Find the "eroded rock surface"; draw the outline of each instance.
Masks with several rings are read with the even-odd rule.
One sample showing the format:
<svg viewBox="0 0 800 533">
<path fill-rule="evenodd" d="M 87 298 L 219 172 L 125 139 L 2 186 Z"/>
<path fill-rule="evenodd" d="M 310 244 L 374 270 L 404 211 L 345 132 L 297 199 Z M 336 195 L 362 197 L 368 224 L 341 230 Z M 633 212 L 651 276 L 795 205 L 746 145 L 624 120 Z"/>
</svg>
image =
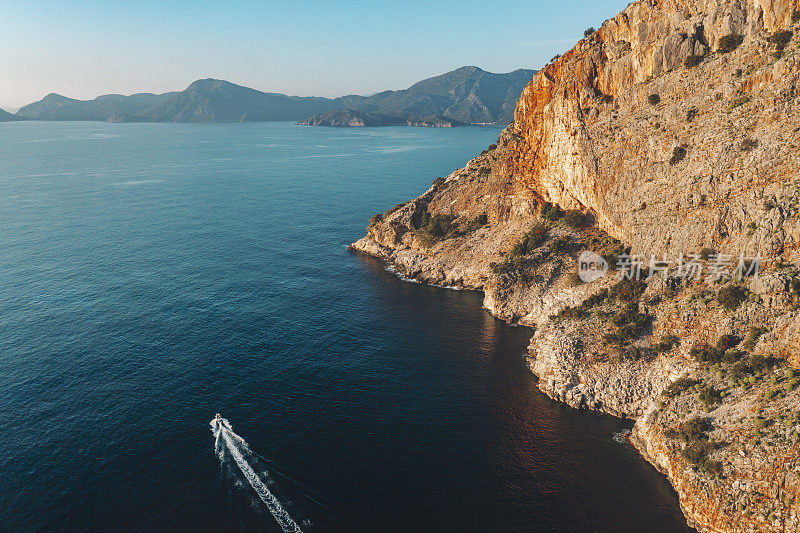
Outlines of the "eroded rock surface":
<svg viewBox="0 0 800 533">
<path fill-rule="evenodd" d="M 593 409 L 637 420 L 630 441 L 673 483 L 688 521 L 703 532 L 800 531 L 800 405 L 798 367 L 800 363 L 800 209 L 797 177 L 800 169 L 800 49 L 800 6 L 796 0 L 639 0 L 535 75 L 519 97 L 514 121 L 489 148 L 418 197 L 373 218 L 366 236 L 351 247 L 391 262 L 403 275 L 430 283 L 483 290 L 485 307 L 499 318 L 534 327 L 528 359 L 543 392 L 574 407 Z M 585 248 L 616 262 L 626 249 L 646 259 L 697 255 L 706 268 L 700 279 L 688 280 L 672 270 L 640 285 L 607 277 L 584 284 L 576 275 L 576 256 Z M 740 256 L 761 256 L 761 275 L 741 280 L 707 278 L 709 261 Z"/>
</svg>

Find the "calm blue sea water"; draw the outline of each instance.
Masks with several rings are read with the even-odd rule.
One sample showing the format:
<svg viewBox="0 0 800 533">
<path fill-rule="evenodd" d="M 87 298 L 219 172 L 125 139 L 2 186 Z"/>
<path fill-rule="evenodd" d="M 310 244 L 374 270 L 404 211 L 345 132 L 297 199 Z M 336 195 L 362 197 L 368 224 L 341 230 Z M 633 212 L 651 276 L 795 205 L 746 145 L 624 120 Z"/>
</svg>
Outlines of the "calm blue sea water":
<svg viewBox="0 0 800 533">
<path fill-rule="evenodd" d="M 630 449 L 611 438 L 629 423 L 559 406 L 539 394 L 521 356 L 531 332 L 506 326 L 481 309 L 481 295 L 401 282 L 378 262 L 348 253 L 345 246 L 363 235 L 368 216 L 422 193 L 436 176 L 444 176 L 497 138 L 499 128 L 428 129 L 394 128 L 346 130 L 300 127 L 285 123 L 208 125 L 61 123 L 0 124 L 0 413 L 5 437 L 0 440 L 0 530 L 32 530 L 277 530 L 277 523 L 229 459 L 220 463 L 208 422 L 218 410 L 265 460 L 253 458 L 255 470 L 304 529 L 380 531 L 673 531 L 686 529 L 675 496 L 664 479 Z"/>
</svg>

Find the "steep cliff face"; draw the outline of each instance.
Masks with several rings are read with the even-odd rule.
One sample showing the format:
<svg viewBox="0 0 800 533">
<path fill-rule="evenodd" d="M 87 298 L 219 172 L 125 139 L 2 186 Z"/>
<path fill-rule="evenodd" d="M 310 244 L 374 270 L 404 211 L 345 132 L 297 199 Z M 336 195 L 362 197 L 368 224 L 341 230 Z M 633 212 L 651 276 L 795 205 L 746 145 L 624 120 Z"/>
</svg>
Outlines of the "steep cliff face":
<svg viewBox="0 0 800 533">
<path fill-rule="evenodd" d="M 711 243 L 725 250 L 749 250 L 794 251 L 800 235 L 792 208 L 786 206 L 770 215 L 766 228 L 751 235 L 737 234 L 753 221 L 764 217 L 763 201 L 797 192 L 784 190 L 788 177 L 798 173 L 796 128 L 800 125 L 797 96 L 800 65 L 794 40 L 779 59 L 775 57 L 776 45 L 769 42 L 771 34 L 791 27 L 797 2 L 789 0 L 707 2 L 668 0 L 635 2 L 552 64 L 540 71 L 523 91 L 515 115 L 515 129 L 520 135 L 513 148 L 513 167 L 523 187 L 565 207 L 589 209 L 597 213 L 599 225 L 644 253 L 682 253 Z M 721 53 L 724 37 L 737 36 L 744 42 L 732 52 Z M 684 147 L 685 159 L 670 165 L 674 149 Z M 741 149 L 743 142 L 749 139 L 758 144 Z M 687 69 L 686 64 L 693 57 L 700 63 Z"/>
<path fill-rule="evenodd" d="M 639 0 L 533 77 L 518 101 L 514 120 L 495 144 L 419 197 L 373 218 L 367 235 L 351 247 L 388 260 L 404 275 L 428 282 L 483 290 L 485 307 L 502 319 L 535 327 L 528 358 L 543 393 L 576 407 L 594 409 L 637 420 L 631 441 L 673 482 L 688 520 L 702 531 L 797 531 L 800 526 L 800 379 L 795 369 L 800 363 L 800 193 L 798 188 L 800 123 L 800 6 L 796 0 L 751 1 Z M 690 281 L 673 269 L 642 282 L 625 282 L 609 276 L 583 283 L 576 274 L 576 258 L 581 250 L 593 250 L 614 264 L 626 249 L 647 258 L 674 260 L 682 254 L 701 254 L 705 275 Z M 762 257 L 761 275 L 741 281 L 706 277 L 713 256 L 720 262 L 725 254 Z"/>
<path fill-rule="evenodd" d="M 779 323 L 797 318 L 798 297 L 788 289 L 790 276 L 797 276 L 796 268 L 761 275 L 748 283 L 750 296 L 733 311 L 726 309 L 708 295 L 708 286 L 660 279 L 648 283 L 637 308 L 652 318 L 652 330 L 628 347 L 654 352 L 643 356 L 616 356 L 606 338 L 623 312 L 618 303 L 600 302 L 585 317 L 575 313 L 555 319 L 538 328 L 530 343 L 529 367 L 540 377 L 539 387 L 545 393 L 574 407 L 594 409 L 636 420 L 631 439 L 642 454 L 670 479 L 680 496 L 680 503 L 690 523 L 702 531 L 796 531 L 800 524 L 800 441 L 796 432 L 800 420 L 797 372 L 781 358 L 773 356 L 784 348 L 777 332 Z"/>
</svg>

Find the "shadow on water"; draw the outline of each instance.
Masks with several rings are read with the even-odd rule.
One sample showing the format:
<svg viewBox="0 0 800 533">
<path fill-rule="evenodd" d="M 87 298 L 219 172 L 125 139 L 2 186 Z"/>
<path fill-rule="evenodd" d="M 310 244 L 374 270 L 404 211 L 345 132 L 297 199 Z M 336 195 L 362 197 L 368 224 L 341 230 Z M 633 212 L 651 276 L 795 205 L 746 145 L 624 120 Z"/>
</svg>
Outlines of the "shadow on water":
<svg viewBox="0 0 800 533">
<path fill-rule="evenodd" d="M 447 392 L 468 403 L 454 430 L 462 434 L 455 448 L 450 448 L 453 460 L 471 461 L 474 479 L 455 480 L 441 467 L 438 474 L 454 483 L 437 494 L 442 511 L 449 510 L 460 516 L 460 530 L 543 531 L 691 531 L 677 505 L 677 495 L 663 475 L 642 459 L 631 445 L 613 438 L 633 426 L 632 422 L 602 414 L 576 410 L 551 400 L 536 388 L 536 377 L 529 371 L 524 356 L 532 331 L 525 327 L 510 326 L 482 309 L 482 292 L 453 290 L 406 281 L 389 271 L 385 262 L 354 253 L 367 273 L 368 287 L 377 302 L 410 333 L 426 336 L 422 344 L 433 348 L 425 355 L 452 369 L 456 388 Z M 423 523 L 446 529 L 453 527 L 449 511 L 437 516 L 430 514 Z"/>
</svg>

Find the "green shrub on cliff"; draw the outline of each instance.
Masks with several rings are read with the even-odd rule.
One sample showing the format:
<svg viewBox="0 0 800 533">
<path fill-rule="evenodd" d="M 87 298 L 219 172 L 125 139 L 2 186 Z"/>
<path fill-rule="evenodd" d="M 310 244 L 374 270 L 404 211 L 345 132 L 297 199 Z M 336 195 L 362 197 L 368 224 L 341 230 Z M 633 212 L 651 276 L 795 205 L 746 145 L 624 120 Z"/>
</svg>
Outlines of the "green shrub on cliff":
<svg viewBox="0 0 800 533">
<path fill-rule="evenodd" d="M 764 391 L 763 395 L 763 399 L 767 401 L 770 401 L 778 396 L 783 392 L 777 389 L 772 389 L 770 390 Z"/>
<path fill-rule="evenodd" d="M 730 110 L 744 105 L 751 101 L 751 96 L 742 95 L 734 98 L 730 101 L 728 106 Z"/>
<path fill-rule="evenodd" d="M 689 355 L 699 361 L 713 365 L 716 364 L 733 364 L 743 359 L 746 353 L 740 350 L 733 348 L 726 348 L 733 340 L 723 338 L 717 346 L 713 347 L 706 345 L 699 345 L 691 348 Z"/>
<path fill-rule="evenodd" d="M 561 255 L 567 253 L 570 249 L 570 240 L 565 237 L 558 237 L 551 242 L 548 248 L 548 255 Z"/>
<path fill-rule="evenodd" d="M 734 335 L 728 334 L 723 334 L 719 339 L 717 343 L 717 348 L 724 350 L 727 350 L 736 346 L 741 342 L 740 338 Z"/>
<path fill-rule="evenodd" d="M 681 440 L 687 443 L 691 443 L 705 439 L 710 426 L 708 419 L 700 417 L 695 417 L 681 423 L 677 427 L 666 429 L 663 436 L 675 440 Z"/>
<path fill-rule="evenodd" d="M 624 302 L 638 302 L 646 289 L 647 285 L 644 281 L 638 280 L 633 280 L 625 279 L 618 282 L 609 289 L 608 296 L 613 300 L 618 300 Z"/>
<path fill-rule="evenodd" d="M 638 312 L 638 302 L 646 288 L 646 282 L 635 280 L 620 280 L 605 293 L 606 301 L 618 301 L 627 305 L 615 313 L 610 324 L 617 327 L 603 336 L 603 341 L 620 349 L 626 347 L 628 343 L 642 335 L 652 323 L 653 317 L 646 313 Z M 643 352 L 636 352 L 639 356 Z M 649 349 L 647 353 L 653 353 Z M 624 357 L 625 352 L 621 352 Z"/>
<path fill-rule="evenodd" d="M 585 300 L 582 305 L 587 308 L 591 308 L 595 306 L 603 303 L 608 298 L 609 294 L 608 288 L 602 289 Z"/>
<path fill-rule="evenodd" d="M 618 312 L 612 319 L 612 324 L 618 328 L 604 335 L 603 340 L 608 343 L 620 347 L 624 347 L 631 341 L 637 338 L 649 327 L 653 319 L 652 315 L 638 312 L 638 303 L 631 302 Z"/>
<path fill-rule="evenodd" d="M 488 215 L 484 213 L 476 216 L 464 224 L 461 230 L 462 233 L 466 233 L 474 231 L 488 224 Z"/>
<path fill-rule="evenodd" d="M 564 216 L 564 212 L 558 205 L 547 202 L 543 202 L 541 209 L 541 216 L 547 220 L 552 221 L 556 221 L 560 219 Z"/>
<path fill-rule="evenodd" d="M 735 34 L 731 34 L 721 37 L 719 40 L 717 51 L 724 54 L 732 52 L 740 46 L 744 40 L 744 36 Z"/>
<path fill-rule="evenodd" d="M 791 290 L 794 294 L 795 298 L 800 296 L 800 277 L 795 275 L 796 276 L 793 276 L 790 283 L 791 289 Z"/>
<path fill-rule="evenodd" d="M 712 444 L 707 439 L 699 439 L 694 441 L 690 441 L 682 451 L 683 457 L 690 463 L 698 467 L 702 467 L 709 453 L 713 452 L 714 448 Z"/>
<path fill-rule="evenodd" d="M 509 255 L 516 256 L 523 256 L 530 253 L 540 246 L 547 240 L 548 230 L 547 224 L 541 222 L 537 222 L 532 227 L 512 249 Z"/>
<path fill-rule="evenodd" d="M 679 424 L 676 428 L 669 428 L 664 431 L 664 436 L 669 439 L 682 441 L 686 444 L 680 453 L 686 461 L 707 474 L 720 477 L 723 471 L 721 463 L 710 458 L 710 454 L 716 449 L 715 443 L 709 440 L 707 434 L 711 427 L 708 419 L 696 417 Z"/>
<path fill-rule="evenodd" d="M 722 362 L 726 364 L 730 364 L 735 363 L 743 358 L 747 354 L 741 350 L 735 349 L 729 349 L 725 351 L 725 352 L 722 358 Z"/>
<path fill-rule="evenodd" d="M 754 427 L 756 430 L 760 430 L 764 429 L 769 425 L 770 425 L 772 421 L 768 419 L 761 417 L 756 417 L 753 421 Z"/>
<path fill-rule="evenodd" d="M 579 210 L 570 210 L 565 213 L 563 219 L 563 223 L 572 228 L 577 229 L 583 228 L 589 226 L 591 223 L 591 219 L 589 215 L 584 213 Z"/>
<path fill-rule="evenodd" d="M 703 462 L 701 468 L 704 472 L 710 475 L 717 477 L 721 476 L 723 472 L 723 467 L 721 462 L 706 457 Z"/>
<path fill-rule="evenodd" d="M 371 227 L 379 223 L 383 220 L 383 214 L 379 213 L 372 216 L 369 221 L 369 227 Z"/>
<path fill-rule="evenodd" d="M 760 337 L 768 331 L 767 328 L 761 327 L 750 327 L 747 338 L 743 344 L 743 348 L 748 351 L 753 351 L 757 342 Z"/>
<path fill-rule="evenodd" d="M 385 216 L 388 216 L 395 212 L 406 205 L 407 201 L 402 203 L 396 204 L 393 208 L 389 209 L 385 214 Z"/>
<path fill-rule="evenodd" d="M 716 252 L 713 248 L 707 247 L 703 247 L 700 251 L 700 257 L 703 261 L 707 261 L 713 256 L 717 253 Z"/>
<path fill-rule="evenodd" d="M 692 442 L 688 443 L 681 453 L 686 460 L 700 470 L 709 475 L 718 476 L 722 474 L 722 464 L 718 461 L 712 460 L 709 456 L 715 449 L 715 445 L 707 439 L 700 439 Z"/>
<path fill-rule="evenodd" d="M 585 248 L 594 252 L 601 256 L 612 268 L 617 263 L 619 256 L 626 253 L 630 253 L 630 248 L 620 241 L 608 235 L 604 232 L 595 227 L 589 230 L 583 240 Z"/>
<path fill-rule="evenodd" d="M 620 359 L 624 361 L 626 360 L 630 360 L 634 361 L 650 357 L 653 355 L 653 351 L 649 348 L 638 346 L 630 346 L 620 353 Z"/>
<path fill-rule="evenodd" d="M 707 386 L 702 388 L 698 393 L 697 398 L 707 408 L 711 407 L 721 400 L 721 395 L 719 391 L 713 387 Z"/>
<path fill-rule="evenodd" d="M 453 224 L 455 217 L 451 215 L 442 215 L 440 214 L 432 215 L 427 211 L 421 211 L 419 218 L 416 236 L 425 246 L 429 246 L 450 236 L 454 232 L 455 228 Z"/>
<path fill-rule="evenodd" d="M 674 398 L 682 394 L 700 383 L 701 381 L 684 376 L 678 379 L 665 388 L 662 394 L 668 398 Z"/>
<path fill-rule="evenodd" d="M 741 142 L 740 145 L 741 150 L 747 152 L 753 151 L 759 144 L 757 140 L 748 137 Z"/>
<path fill-rule="evenodd" d="M 646 320 L 647 316 L 638 311 L 638 304 L 634 302 L 631 302 L 618 312 L 611 322 L 618 326 L 623 326 L 629 324 L 643 324 L 642 320 Z"/>
<path fill-rule="evenodd" d="M 547 240 L 548 232 L 548 225 L 544 222 L 538 220 L 531 228 L 512 248 L 498 264 L 494 262 L 490 264 L 490 269 L 495 275 L 510 274 L 515 273 L 521 282 L 526 282 L 530 281 L 530 276 L 527 270 L 526 257 L 543 244 Z"/>
<path fill-rule="evenodd" d="M 673 154 L 670 160 L 670 165 L 675 165 L 684 159 L 687 153 L 686 148 L 682 146 L 678 146 L 673 149 Z"/>
<path fill-rule="evenodd" d="M 507 255 L 500 263 L 494 262 L 490 264 L 490 269 L 494 274 L 498 275 L 522 272 L 525 266 L 525 260 L 524 256 L 517 256 Z"/>
<path fill-rule="evenodd" d="M 679 338 L 675 335 L 667 335 L 662 337 L 660 341 L 653 346 L 654 351 L 657 353 L 666 353 L 670 351 L 673 347 L 679 343 Z"/>
<path fill-rule="evenodd" d="M 768 369 L 774 364 L 774 360 L 768 358 L 762 355 L 758 354 L 752 354 L 748 360 L 748 364 L 754 373 L 762 373 Z"/>
<path fill-rule="evenodd" d="M 737 285 L 728 285 L 720 289 L 717 294 L 717 300 L 721 307 L 729 311 L 732 311 L 736 309 L 744 302 L 748 295 L 748 291 L 745 289 Z"/>
<path fill-rule="evenodd" d="M 717 348 L 706 345 L 698 345 L 700 346 L 695 346 L 690 349 L 690 356 L 699 361 L 712 364 L 721 362 L 724 355 L 724 351 Z"/>
<path fill-rule="evenodd" d="M 775 46 L 777 50 L 782 51 L 788 45 L 791 40 L 793 36 L 793 32 L 789 30 L 774 32 L 769 38 L 769 42 Z"/>
<path fill-rule="evenodd" d="M 684 64 L 686 68 L 692 68 L 698 66 L 703 60 L 704 56 L 700 55 L 690 55 L 685 59 Z"/>
</svg>

